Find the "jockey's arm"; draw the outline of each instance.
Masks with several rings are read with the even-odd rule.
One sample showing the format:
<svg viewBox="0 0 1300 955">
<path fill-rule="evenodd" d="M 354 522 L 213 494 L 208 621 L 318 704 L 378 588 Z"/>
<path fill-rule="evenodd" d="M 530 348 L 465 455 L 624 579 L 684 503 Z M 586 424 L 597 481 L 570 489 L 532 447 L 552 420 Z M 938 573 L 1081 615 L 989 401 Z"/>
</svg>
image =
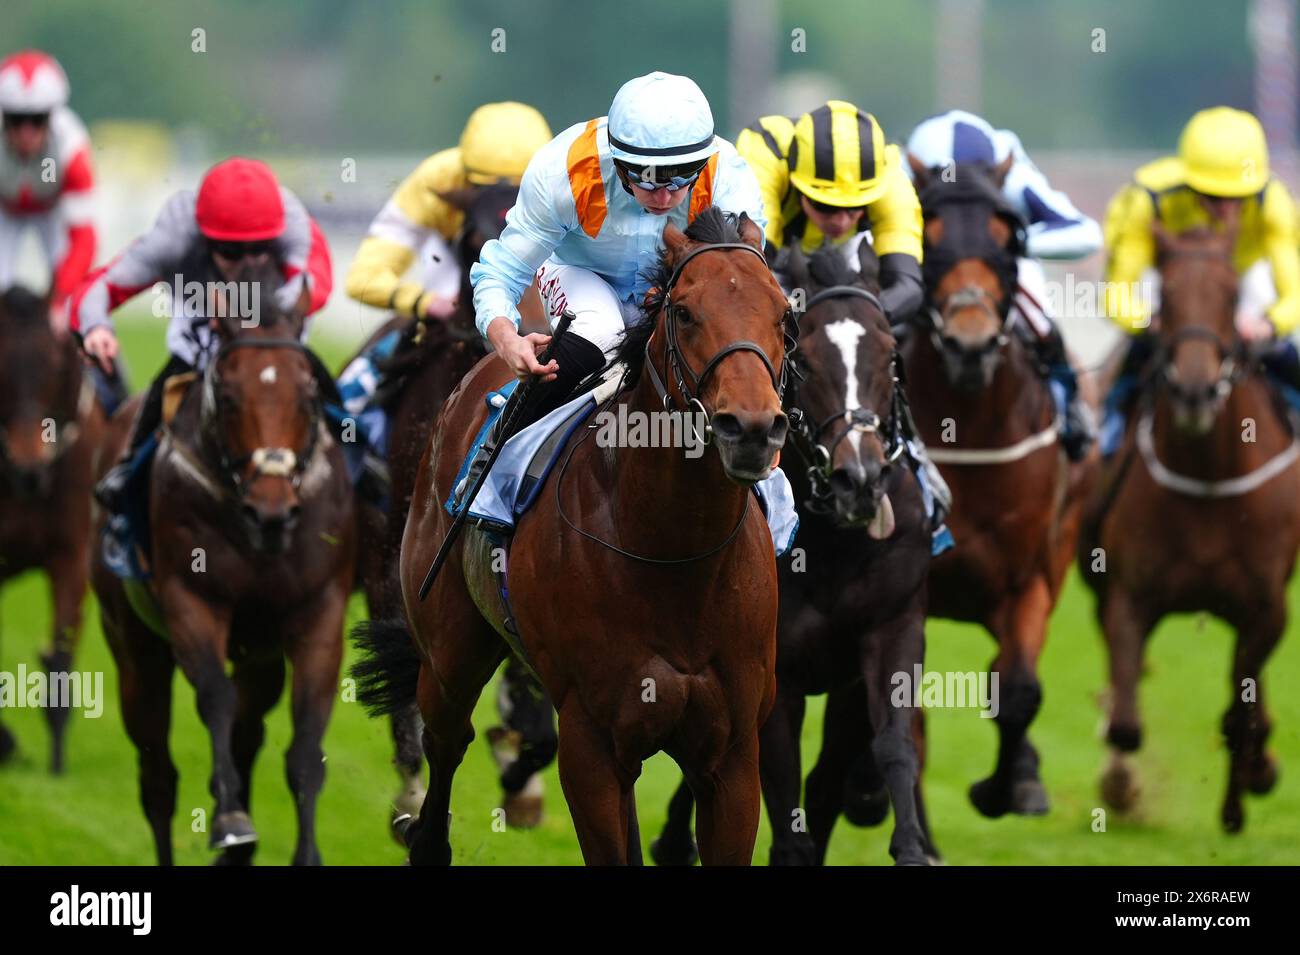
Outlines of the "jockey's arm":
<svg viewBox="0 0 1300 955">
<path fill-rule="evenodd" d="M 1103 301 L 1105 314 L 1125 331 L 1131 334 L 1142 332 L 1150 326 L 1149 311 L 1136 292 L 1143 273 L 1155 264 L 1155 245 L 1152 229 L 1154 218 L 1153 202 L 1146 190 L 1136 184 L 1128 184 L 1112 199 L 1106 214 L 1104 233 L 1107 250 Z"/>
<path fill-rule="evenodd" d="M 875 251 L 880 260 L 882 293 L 881 302 L 891 323 L 899 324 L 911 317 L 925 298 L 920 264 L 922 256 L 923 220 L 920 203 L 914 188 L 896 154 L 888 172 L 888 185 L 882 196 L 870 205 L 867 212 Z M 898 147 L 889 146 L 895 153 Z"/>
<path fill-rule="evenodd" d="M 787 146 L 793 134 L 793 124 L 784 116 L 762 117 L 738 134 L 735 145 L 736 151 L 752 172 L 757 184 L 766 221 L 765 235 L 768 245 L 779 250 L 783 241 L 782 203 L 789 186 L 789 166 L 781 150 L 782 139 Z"/>
<path fill-rule="evenodd" d="M 435 232 L 450 240 L 459 227 L 460 213 L 438 194 L 457 186 L 454 174 L 460 163 L 458 150 L 446 150 L 428 158 L 405 179 L 377 215 L 359 249 L 346 278 L 346 291 L 350 297 L 365 304 L 417 317 L 426 313 L 436 293 L 425 290 L 419 282 L 401 280 L 426 242 Z"/>
<path fill-rule="evenodd" d="M 301 200 L 282 186 L 281 195 L 285 213 L 284 231 L 276 241 L 279 260 L 286 283 L 277 295 L 279 305 L 283 308 L 292 308 L 300 296 L 305 282 L 309 292 L 309 303 L 305 314 L 310 315 L 324 306 L 332 290 L 333 273 L 328 244 L 317 223 L 311 218 Z"/>
<path fill-rule="evenodd" d="M 94 208 L 94 180 L 88 143 L 75 154 L 64 174 L 64 184 L 59 200 L 58 212 L 66 225 L 66 250 L 60 262 L 55 266 L 53 284 L 54 301 L 61 307 L 85 277 L 94 261 L 97 239 L 93 218 Z"/>
<path fill-rule="evenodd" d="M 1066 260 L 1085 258 L 1099 250 L 1102 244 L 1102 231 L 1097 222 L 1077 209 L 1066 194 L 1053 188 L 1040 170 L 1020 151 L 1004 185 L 1004 194 L 1026 221 L 1027 253 L 1030 258 Z"/>
<path fill-rule="evenodd" d="M 1273 280 L 1278 297 L 1268 312 L 1268 316 L 1279 336 L 1290 335 L 1300 324 L 1300 251 L 1297 234 L 1298 228 L 1294 201 L 1280 182 L 1273 180 L 1265 190 L 1261 215 L 1264 232 L 1263 239 L 1263 251 L 1271 266 Z"/>
</svg>

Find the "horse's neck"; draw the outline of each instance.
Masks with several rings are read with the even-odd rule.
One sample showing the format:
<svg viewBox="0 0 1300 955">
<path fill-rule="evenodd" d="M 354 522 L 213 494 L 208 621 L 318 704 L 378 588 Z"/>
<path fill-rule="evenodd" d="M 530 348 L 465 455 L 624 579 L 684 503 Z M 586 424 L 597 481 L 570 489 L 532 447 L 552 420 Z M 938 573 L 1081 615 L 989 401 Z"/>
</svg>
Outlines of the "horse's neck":
<svg viewBox="0 0 1300 955">
<path fill-rule="evenodd" d="M 1153 411 L 1152 442 L 1161 463 L 1177 473 L 1206 480 L 1231 478 L 1252 470 L 1286 449 L 1292 440 L 1290 432 L 1278 414 L 1267 384 L 1259 375 L 1251 375 L 1234 386 L 1210 430 L 1203 435 L 1190 435 L 1179 431 L 1174 425 L 1172 405 L 1163 390 L 1158 394 Z"/>
<path fill-rule="evenodd" d="M 635 553 L 671 559 L 706 552 L 724 539 L 737 524 L 750 492 L 728 479 L 717 453 L 706 447 L 698 458 L 687 458 L 684 447 L 598 448 L 594 441 L 587 442 L 588 454 L 601 458 L 592 471 L 606 492 L 611 522 L 616 531 L 616 543 Z M 663 408 L 645 372 L 626 400 L 627 414 L 651 415 Z M 610 411 L 617 413 L 617 404 Z"/>
<path fill-rule="evenodd" d="M 1032 364 L 1024 346 L 1014 339 L 1010 341 L 988 387 L 972 392 L 961 391 L 952 384 L 944 368 L 943 358 L 927 335 L 919 335 L 912 345 L 913 360 L 908 369 L 908 391 L 914 403 L 920 406 L 936 433 L 944 433 L 944 419 L 952 419 L 956 426 L 954 445 L 964 447 L 995 447 L 1013 443 L 1031 435 L 1050 425 L 1053 415 L 1053 406 L 1049 390 Z"/>
</svg>

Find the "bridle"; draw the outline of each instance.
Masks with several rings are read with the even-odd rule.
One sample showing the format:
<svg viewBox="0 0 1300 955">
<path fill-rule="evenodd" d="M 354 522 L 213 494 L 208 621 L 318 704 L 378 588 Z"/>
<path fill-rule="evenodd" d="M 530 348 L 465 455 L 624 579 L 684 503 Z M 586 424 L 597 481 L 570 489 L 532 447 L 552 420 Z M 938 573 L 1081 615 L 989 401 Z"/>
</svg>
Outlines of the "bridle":
<svg viewBox="0 0 1300 955">
<path fill-rule="evenodd" d="M 236 457 L 231 454 L 217 422 L 217 394 L 221 381 L 219 365 L 229 353 L 239 348 L 288 349 L 307 355 L 307 348 L 298 340 L 273 338 L 234 338 L 223 343 L 204 371 L 200 430 L 217 452 L 220 465 L 218 479 L 224 484 L 225 490 L 240 501 L 248 494 L 248 484 L 242 477 L 242 469 L 251 462 L 253 466 L 253 478 L 264 476 L 285 478 L 297 489 L 317 450 L 322 429 L 322 407 L 319 395 L 313 400 L 311 417 L 306 446 L 300 451 L 282 447 L 258 447 L 248 454 Z"/>
<path fill-rule="evenodd" d="M 891 465 L 906 452 L 906 423 L 909 414 L 901 382 L 903 372 L 899 353 L 895 347 L 890 356 L 892 380 L 890 407 L 887 421 L 875 410 L 863 407 L 842 409 L 814 424 L 797 404 L 797 387 L 793 389 L 788 413 L 793 435 L 798 439 L 791 445 L 804 461 L 811 490 L 806 506 L 813 513 L 826 514 L 833 510 L 833 492 L 830 485 L 835 451 L 841 442 L 851 434 L 876 434 L 882 437 L 886 452 L 885 465 Z M 836 285 L 821 290 L 806 303 L 805 313 L 821 302 L 837 298 L 854 297 L 868 301 L 884 315 L 885 311 L 878 296 L 867 289 L 854 285 Z M 838 421 L 845 425 L 827 440 L 822 437 Z M 795 373 L 801 381 L 804 375 L 796 369 Z"/>
<path fill-rule="evenodd" d="M 1242 342 L 1236 341 L 1231 346 L 1225 345 L 1220 335 L 1207 327 L 1193 326 L 1178 330 L 1167 339 L 1161 342 L 1155 365 L 1158 369 L 1159 381 L 1178 392 L 1179 384 L 1173 362 L 1178 346 L 1188 340 L 1208 341 L 1214 346 L 1219 358 L 1219 369 L 1217 377 L 1211 387 L 1214 399 L 1218 401 L 1225 400 L 1237 382 L 1249 373 L 1251 363 Z"/>
</svg>

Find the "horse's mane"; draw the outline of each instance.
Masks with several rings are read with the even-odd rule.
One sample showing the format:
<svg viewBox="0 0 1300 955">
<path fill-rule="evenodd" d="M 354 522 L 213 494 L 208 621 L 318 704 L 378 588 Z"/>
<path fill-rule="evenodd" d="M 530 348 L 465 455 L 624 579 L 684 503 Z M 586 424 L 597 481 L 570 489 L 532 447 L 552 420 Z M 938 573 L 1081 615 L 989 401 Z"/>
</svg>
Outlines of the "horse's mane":
<svg viewBox="0 0 1300 955">
<path fill-rule="evenodd" d="M 651 287 L 641 306 L 642 321 L 625 329 L 612 363 L 624 363 L 627 367 L 626 383 L 633 384 L 638 380 L 644 363 L 646 344 L 656 328 L 656 318 L 663 305 L 664 291 L 672 275 L 673 267 L 665 248 L 654 266 L 642 274 Z M 707 244 L 742 242 L 736 217 L 713 205 L 699 213 L 685 231 L 686 237 L 698 243 Z"/>
<path fill-rule="evenodd" d="M 845 256 L 843 250 L 827 243 L 819 247 L 809 257 L 807 263 L 808 275 L 813 285 L 811 292 L 835 286 L 858 286 L 874 292 L 879 292 L 879 285 L 874 276 L 866 275 L 854 270 Z M 892 334 L 888 321 L 882 311 L 870 309 L 871 320 L 878 330 Z"/>
</svg>

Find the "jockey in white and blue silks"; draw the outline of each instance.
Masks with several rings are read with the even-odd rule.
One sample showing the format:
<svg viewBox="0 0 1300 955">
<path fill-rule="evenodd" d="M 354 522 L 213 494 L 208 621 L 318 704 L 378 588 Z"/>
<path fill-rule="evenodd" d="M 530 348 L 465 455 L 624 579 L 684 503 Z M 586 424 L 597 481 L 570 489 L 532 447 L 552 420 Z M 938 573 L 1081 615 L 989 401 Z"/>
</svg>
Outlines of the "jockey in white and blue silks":
<svg viewBox="0 0 1300 955">
<path fill-rule="evenodd" d="M 1062 260 L 1084 259 L 1102 246 L 1102 232 L 1096 221 L 1079 211 L 1064 193 L 1052 188 L 1043 173 L 1031 161 L 1014 131 L 994 129 L 986 120 L 969 112 L 953 110 L 921 122 L 908 140 L 909 166 L 941 171 L 956 164 L 980 164 L 1002 178 L 1002 193 L 1007 203 L 1026 223 L 1027 257 L 1019 259 L 1015 312 L 1032 335 L 1040 359 L 1048 370 L 1048 376 L 1063 419 L 1062 445 L 1073 460 L 1082 458 L 1094 438 L 1095 427 L 1086 406 L 1078 399 L 1076 378 L 1068 362 L 1061 334 L 1047 308 L 1046 279 L 1039 259 Z"/>
<path fill-rule="evenodd" d="M 640 305 L 648 289 L 647 275 L 663 253 L 662 232 L 669 221 L 684 230 L 697 213 L 712 205 L 734 214 L 745 213 L 762 228 L 767 223 L 757 180 L 731 143 L 715 135 L 711 107 L 696 83 L 687 77 L 655 72 L 627 81 L 614 98 L 608 115 L 569 127 L 535 153 L 522 178 L 519 194 L 499 238 L 486 243 L 470 272 L 478 328 L 517 376 L 542 375 L 523 415 L 532 422 L 560 404 L 578 382 L 600 368 L 614 355 L 625 327 L 642 320 Z M 518 301 L 535 282 L 552 327 L 567 308 L 576 315 L 553 360 L 544 367 L 536 359 L 550 336 L 519 334 Z M 484 449 L 471 466 L 467 487 L 487 459 Z"/>
</svg>

